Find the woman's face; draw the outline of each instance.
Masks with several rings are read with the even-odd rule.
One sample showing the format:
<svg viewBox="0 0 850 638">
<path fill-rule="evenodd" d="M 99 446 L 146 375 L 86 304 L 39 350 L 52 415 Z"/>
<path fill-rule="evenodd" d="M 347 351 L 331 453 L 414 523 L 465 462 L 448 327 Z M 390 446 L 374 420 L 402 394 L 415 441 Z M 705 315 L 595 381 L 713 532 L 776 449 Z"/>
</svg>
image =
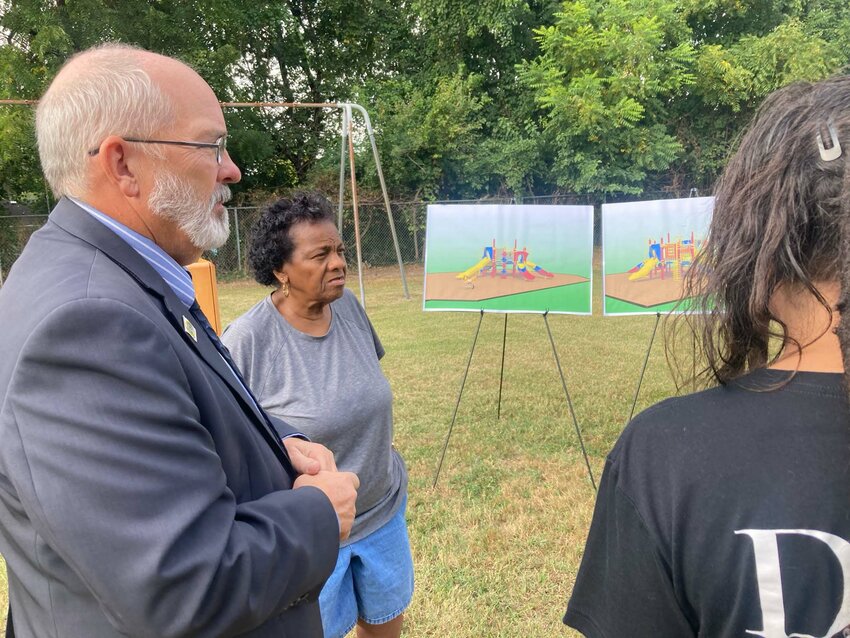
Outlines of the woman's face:
<svg viewBox="0 0 850 638">
<path fill-rule="evenodd" d="M 344 289 L 346 272 L 345 249 L 336 227 L 332 222 L 324 221 L 315 223 L 300 222 L 290 228 L 289 235 L 294 247 L 290 260 L 282 265 L 281 269 L 276 272 L 279 282 L 289 281 L 290 298 L 309 304 L 318 303 L 327 304 L 341 297 Z"/>
</svg>

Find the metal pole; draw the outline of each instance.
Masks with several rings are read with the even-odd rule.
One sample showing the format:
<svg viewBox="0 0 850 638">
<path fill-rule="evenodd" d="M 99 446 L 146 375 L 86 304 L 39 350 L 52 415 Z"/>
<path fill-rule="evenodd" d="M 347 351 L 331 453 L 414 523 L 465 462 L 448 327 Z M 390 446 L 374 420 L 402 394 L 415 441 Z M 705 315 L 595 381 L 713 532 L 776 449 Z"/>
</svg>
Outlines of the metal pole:
<svg viewBox="0 0 850 638">
<path fill-rule="evenodd" d="M 560 363 L 555 344 L 547 318 L 548 310 L 543 315 L 544 321 L 560 377 L 563 389 L 581 449 L 594 491 L 597 491 L 597 488 L 584 444 L 568 390 L 562 368 Z"/>
<path fill-rule="evenodd" d="M 626 423 L 630 422 L 633 417 L 642 383 L 644 377 L 657 329 L 660 319 L 660 312 L 656 312 L 656 319 L 647 351 L 642 370 L 639 379 L 634 398 L 629 417 Z"/>
<path fill-rule="evenodd" d="M 243 268 L 240 233 L 239 227 L 239 223 L 238 206 L 232 210 L 234 210 L 234 222 L 236 237 L 237 263 L 237 267 L 238 271 L 242 272 Z"/>
<path fill-rule="evenodd" d="M 350 108 L 347 108 L 348 134 L 348 142 L 350 173 L 351 188 L 356 250 L 358 269 L 358 278 L 360 290 L 360 298 L 361 304 L 365 309 L 365 293 L 363 281 L 363 276 L 362 253 L 359 220 L 359 214 L 357 192 L 355 170 L 355 159 L 352 135 L 352 121 Z"/>
<path fill-rule="evenodd" d="M 419 256 L 419 250 L 418 233 L 417 224 L 416 207 L 414 204 L 411 209 L 411 225 L 413 237 L 414 245 L 414 252 L 415 262 L 417 263 L 420 261 Z"/>
<path fill-rule="evenodd" d="M 432 488 L 436 487 L 451 435 L 453 427 L 455 423 L 458 410 L 470 366 L 484 314 L 483 308 L 480 312 L 479 321 L 476 328 L 465 371 L 463 375 L 457 400 L 454 409 L 449 429 L 447 433 L 442 452 L 434 478 Z"/>
<path fill-rule="evenodd" d="M 343 203 L 345 183 L 345 159 L 347 143 L 348 127 L 348 122 L 347 109 L 342 109 L 341 140 L 340 171 L 339 180 L 338 211 L 338 231 L 342 237 L 343 227 Z"/>
<path fill-rule="evenodd" d="M 503 383 L 504 364 L 505 360 L 506 342 L 507 323 L 508 319 L 508 313 L 505 313 L 502 349 L 500 376 L 499 390 L 497 412 L 497 419 L 500 419 L 500 413 L 502 393 Z"/>
<path fill-rule="evenodd" d="M 220 102 L 220 107 L 237 108 L 274 107 L 301 108 L 336 109 L 342 108 L 343 104 L 334 102 L 320 103 L 284 102 Z M 38 104 L 38 100 L 26 99 L 0 99 L 0 105 L 28 105 L 33 106 Z"/>
<path fill-rule="evenodd" d="M 363 115 L 369 137 L 374 159 L 388 217 L 389 225 L 394 245 L 403 286 L 404 295 L 406 299 L 410 298 L 403 262 L 392 213 L 387 189 L 377 148 L 374 134 L 369 116 L 366 110 L 357 104 L 351 103 L 348 108 L 356 108 Z"/>
</svg>

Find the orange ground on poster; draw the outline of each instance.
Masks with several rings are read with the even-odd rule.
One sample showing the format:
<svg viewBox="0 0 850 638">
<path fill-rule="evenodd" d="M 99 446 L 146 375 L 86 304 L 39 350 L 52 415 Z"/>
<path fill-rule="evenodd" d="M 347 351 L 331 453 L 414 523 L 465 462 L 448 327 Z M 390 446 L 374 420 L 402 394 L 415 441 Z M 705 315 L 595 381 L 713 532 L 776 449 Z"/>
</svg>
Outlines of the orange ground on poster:
<svg viewBox="0 0 850 638">
<path fill-rule="evenodd" d="M 532 280 L 526 280 L 515 277 L 500 278 L 483 275 L 475 279 L 471 285 L 458 278 L 456 272 L 449 273 L 429 273 L 427 276 L 425 301 L 439 300 L 477 301 L 590 281 L 586 278 L 574 275 L 553 273 L 552 277 L 536 277 Z"/>
<path fill-rule="evenodd" d="M 633 304 L 645 307 L 650 307 L 679 300 L 683 292 L 682 281 L 669 278 L 663 280 L 659 278 L 646 278 L 635 281 L 628 281 L 629 273 L 620 273 L 605 276 L 605 296 L 621 300 Z"/>
</svg>

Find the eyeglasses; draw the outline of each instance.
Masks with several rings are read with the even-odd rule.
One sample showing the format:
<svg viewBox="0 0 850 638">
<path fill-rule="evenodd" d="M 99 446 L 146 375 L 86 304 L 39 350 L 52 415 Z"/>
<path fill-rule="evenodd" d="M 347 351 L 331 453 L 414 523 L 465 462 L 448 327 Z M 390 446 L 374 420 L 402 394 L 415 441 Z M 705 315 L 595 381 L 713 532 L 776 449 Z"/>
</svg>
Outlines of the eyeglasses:
<svg viewBox="0 0 850 638">
<path fill-rule="evenodd" d="M 216 160 L 219 165 L 221 164 L 223 155 L 226 150 L 227 135 L 219 137 L 214 143 L 187 141 L 159 140 L 153 139 L 123 138 L 125 141 L 130 142 L 148 144 L 159 144 L 185 146 L 195 148 L 212 148 L 216 149 Z M 96 156 L 99 152 L 99 147 L 88 151 L 89 156 Z"/>
</svg>

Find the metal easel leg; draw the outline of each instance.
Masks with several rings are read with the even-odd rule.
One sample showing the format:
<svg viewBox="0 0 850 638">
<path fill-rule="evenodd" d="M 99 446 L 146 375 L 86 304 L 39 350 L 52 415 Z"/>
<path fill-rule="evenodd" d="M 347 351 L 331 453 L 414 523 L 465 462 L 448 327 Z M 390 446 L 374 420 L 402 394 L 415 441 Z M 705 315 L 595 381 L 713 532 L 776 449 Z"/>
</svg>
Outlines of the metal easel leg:
<svg viewBox="0 0 850 638">
<path fill-rule="evenodd" d="M 478 324 L 477 325 L 464 374 L 462 380 L 456 403 L 449 428 L 446 437 L 438 465 L 433 482 L 432 487 L 436 487 L 451 435 L 456 418 L 462 395 L 470 366 L 484 314 L 484 310 L 481 310 Z"/>
<path fill-rule="evenodd" d="M 597 487 L 589 461 L 578 423 L 567 387 L 555 344 L 548 321 L 548 309 L 543 315 L 544 320 L 555 360 L 561 380 L 562 386 L 578 439 L 594 491 L 596 491 Z"/>
<path fill-rule="evenodd" d="M 502 349 L 500 376 L 498 400 L 497 413 L 497 419 L 500 419 L 501 405 L 503 382 L 503 378 L 506 347 L 506 333 L 507 329 L 508 313 L 505 313 Z"/>
<path fill-rule="evenodd" d="M 633 401 L 629 417 L 625 424 L 627 424 L 632 420 L 637 402 L 650 355 L 652 347 L 661 315 L 657 311 L 656 315 L 656 319 L 649 344 L 644 362 L 639 379 Z"/>
</svg>

